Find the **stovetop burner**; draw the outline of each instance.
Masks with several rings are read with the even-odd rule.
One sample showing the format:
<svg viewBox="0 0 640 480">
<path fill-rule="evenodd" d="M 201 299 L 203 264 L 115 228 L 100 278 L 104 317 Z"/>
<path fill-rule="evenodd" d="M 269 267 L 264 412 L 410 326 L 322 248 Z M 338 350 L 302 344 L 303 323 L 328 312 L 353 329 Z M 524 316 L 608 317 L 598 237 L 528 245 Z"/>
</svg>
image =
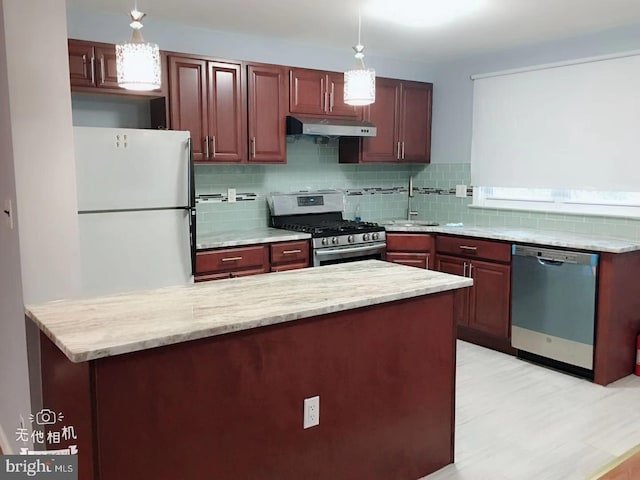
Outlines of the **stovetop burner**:
<svg viewBox="0 0 640 480">
<path fill-rule="evenodd" d="M 384 227 L 372 222 L 360 222 L 344 219 L 345 203 L 344 193 L 336 191 L 328 192 L 302 192 L 287 194 L 271 194 L 269 201 L 271 213 L 271 227 L 311 234 L 314 253 L 320 249 L 329 249 L 333 252 L 340 248 L 343 255 L 347 254 L 345 249 L 351 249 L 355 251 L 348 253 L 354 255 L 363 248 L 383 251 L 385 246 L 385 231 Z"/>
<path fill-rule="evenodd" d="M 312 218 L 308 218 L 304 220 L 298 219 L 298 221 L 283 223 L 277 226 L 280 228 L 307 233 L 311 234 L 314 237 L 332 236 L 341 235 L 348 235 L 360 233 L 364 233 L 379 232 L 385 229 L 376 223 L 368 222 L 359 222 L 348 220 L 327 220 L 314 222 Z"/>
</svg>

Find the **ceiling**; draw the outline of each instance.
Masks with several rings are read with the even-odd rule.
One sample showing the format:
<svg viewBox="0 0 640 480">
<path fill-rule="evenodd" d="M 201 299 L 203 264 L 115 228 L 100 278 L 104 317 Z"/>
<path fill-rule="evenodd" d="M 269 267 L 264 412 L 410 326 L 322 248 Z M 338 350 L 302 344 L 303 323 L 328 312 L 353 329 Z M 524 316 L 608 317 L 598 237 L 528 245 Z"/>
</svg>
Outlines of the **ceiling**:
<svg viewBox="0 0 640 480">
<path fill-rule="evenodd" d="M 640 1 L 636 0 L 231 0 L 137 0 L 137 7 L 148 14 L 145 22 L 148 26 L 156 19 L 170 20 L 178 23 L 218 30 L 241 32 L 330 47 L 349 48 L 356 43 L 358 10 L 362 10 L 362 41 L 369 55 L 392 56 L 424 62 L 439 61 L 467 55 L 576 36 L 633 24 L 640 24 Z M 133 7 L 134 0 L 67 0 L 68 6 L 89 11 L 123 14 Z M 418 25 L 403 25 L 393 20 L 400 12 Z M 380 4 L 390 5 L 391 9 L 375 15 L 375 7 Z M 445 6 L 453 7 L 448 11 L 442 11 Z M 439 22 L 445 16 L 448 20 Z"/>
</svg>

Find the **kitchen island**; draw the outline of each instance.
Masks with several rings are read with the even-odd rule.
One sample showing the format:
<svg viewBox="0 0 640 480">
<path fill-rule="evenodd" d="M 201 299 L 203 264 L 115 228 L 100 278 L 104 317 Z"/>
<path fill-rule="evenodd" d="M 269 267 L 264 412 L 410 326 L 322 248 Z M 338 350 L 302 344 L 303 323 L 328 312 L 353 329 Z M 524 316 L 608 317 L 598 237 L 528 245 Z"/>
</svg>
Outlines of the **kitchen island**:
<svg viewBox="0 0 640 480">
<path fill-rule="evenodd" d="M 60 301 L 26 308 L 27 315 L 40 327 L 42 333 L 42 373 L 44 406 L 65 414 L 65 421 L 76 428 L 81 480 L 174 479 L 323 479 L 414 480 L 453 462 L 455 361 L 454 290 L 472 285 L 472 280 L 373 260 L 83 300 Z M 320 425 L 303 430 L 303 400 L 320 396 Z"/>
</svg>

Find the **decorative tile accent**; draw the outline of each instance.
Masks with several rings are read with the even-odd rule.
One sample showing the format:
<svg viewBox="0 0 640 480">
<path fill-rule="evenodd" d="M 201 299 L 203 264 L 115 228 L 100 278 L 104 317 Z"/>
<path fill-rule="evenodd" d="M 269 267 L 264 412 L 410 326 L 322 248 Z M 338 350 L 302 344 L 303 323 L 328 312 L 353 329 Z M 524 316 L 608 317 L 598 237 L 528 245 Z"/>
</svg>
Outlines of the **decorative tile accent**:
<svg viewBox="0 0 640 480">
<path fill-rule="evenodd" d="M 228 194 L 201 194 L 196 196 L 196 204 L 205 203 L 217 203 L 228 202 Z M 255 193 L 236 193 L 236 202 L 247 201 L 254 201 L 258 199 L 258 195 Z"/>
</svg>

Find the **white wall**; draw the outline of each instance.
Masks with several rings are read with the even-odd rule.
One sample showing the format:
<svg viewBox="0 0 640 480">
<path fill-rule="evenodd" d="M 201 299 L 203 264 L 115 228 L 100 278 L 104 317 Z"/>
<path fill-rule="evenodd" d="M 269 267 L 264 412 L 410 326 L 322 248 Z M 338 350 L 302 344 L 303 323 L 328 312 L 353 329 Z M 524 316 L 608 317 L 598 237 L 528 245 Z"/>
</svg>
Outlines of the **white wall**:
<svg viewBox="0 0 640 480">
<path fill-rule="evenodd" d="M 480 55 L 452 62 L 437 65 L 435 69 L 434 84 L 434 99 L 432 143 L 432 163 L 466 163 L 470 162 L 473 91 L 473 86 L 470 76 L 474 74 L 488 73 L 507 69 L 639 49 L 640 45 L 640 26 L 617 29 L 571 39 L 506 50 L 490 54 Z"/>
<path fill-rule="evenodd" d="M 0 268 L 0 314 L 0 425 L 10 441 L 1 448 L 11 451 L 17 448 L 14 433 L 21 415 L 28 421 L 30 411 L 26 337 L 22 301 L 27 304 L 74 296 L 79 292 L 79 250 L 76 205 L 71 108 L 66 41 L 67 36 L 64 0 L 2 0 L 3 53 L 0 57 L 0 87 L 2 123 L 0 127 L 1 162 L 0 197 L 15 197 L 17 228 L 9 231 L 3 224 L 1 228 Z"/>
<path fill-rule="evenodd" d="M 19 242 L 17 224 L 12 231 L 6 223 L 6 216 L 2 213 L 0 217 L 0 446 L 6 454 L 10 452 L 9 438 L 13 439 L 14 433 L 20 414 L 25 415 L 29 399 L 28 393 L 26 343 L 24 327 L 21 321 L 23 310 Z M 0 51 L 0 207 L 5 208 L 4 201 L 10 199 L 15 206 L 16 197 L 9 105 L 9 95 L 6 54 L 4 39 L 5 35 L 3 9 L 0 2 L 0 37 L 2 44 Z"/>
</svg>

